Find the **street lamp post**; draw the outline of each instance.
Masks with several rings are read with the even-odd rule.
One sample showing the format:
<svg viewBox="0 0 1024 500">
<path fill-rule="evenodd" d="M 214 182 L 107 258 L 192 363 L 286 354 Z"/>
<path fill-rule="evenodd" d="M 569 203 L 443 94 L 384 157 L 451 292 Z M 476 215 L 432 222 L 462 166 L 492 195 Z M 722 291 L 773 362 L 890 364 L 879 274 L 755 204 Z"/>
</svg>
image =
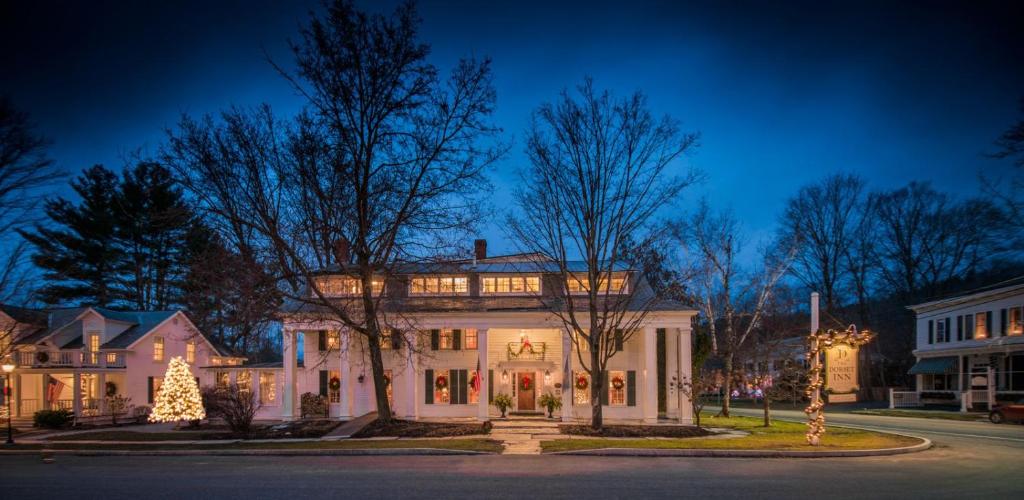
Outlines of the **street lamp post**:
<svg viewBox="0 0 1024 500">
<path fill-rule="evenodd" d="M 12 425 L 12 417 L 11 400 L 12 394 L 10 382 L 11 374 L 16 366 L 12 362 L 8 361 L 2 365 L 2 370 L 5 375 L 5 396 L 8 416 L 7 429 L 7 436 L 6 445 L 14 445 Z"/>
</svg>

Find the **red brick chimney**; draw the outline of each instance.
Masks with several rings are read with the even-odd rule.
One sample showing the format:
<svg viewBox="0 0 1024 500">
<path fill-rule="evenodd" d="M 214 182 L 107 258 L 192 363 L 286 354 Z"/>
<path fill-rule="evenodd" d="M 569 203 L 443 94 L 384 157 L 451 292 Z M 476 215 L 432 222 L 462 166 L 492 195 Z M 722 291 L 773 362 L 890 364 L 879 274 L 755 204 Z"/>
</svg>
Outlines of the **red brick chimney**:
<svg viewBox="0 0 1024 500">
<path fill-rule="evenodd" d="M 487 255 L 487 243 L 486 239 L 476 239 L 474 242 L 474 255 L 476 260 L 481 260 L 486 259 Z"/>
<path fill-rule="evenodd" d="M 335 242 L 334 248 L 336 261 L 339 265 L 344 266 L 348 264 L 350 260 L 350 241 L 343 237 Z"/>
</svg>

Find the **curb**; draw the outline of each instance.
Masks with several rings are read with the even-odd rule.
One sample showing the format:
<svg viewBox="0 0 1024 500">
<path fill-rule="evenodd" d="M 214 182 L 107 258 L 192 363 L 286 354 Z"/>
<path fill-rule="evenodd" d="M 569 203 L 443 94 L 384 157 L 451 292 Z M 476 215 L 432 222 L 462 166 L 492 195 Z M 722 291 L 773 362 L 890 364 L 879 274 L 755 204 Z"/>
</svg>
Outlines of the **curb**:
<svg viewBox="0 0 1024 500">
<path fill-rule="evenodd" d="M 468 450 L 455 450 L 431 448 L 391 448 L 389 449 L 354 449 L 268 450 L 62 450 L 58 449 L 28 450 L 0 450 L 0 456 L 11 455 L 43 455 L 47 454 L 69 456 L 401 456 L 474 455 L 493 455 L 497 453 Z"/>
<path fill-rule="evenodd" d="M 931 448 L 934 444 L 926 438 L 917 438 L 923 440 L 919 444 L 905 447 L 870 450 L 793 451 L 789 450 L 735 450 L 713 449 L 652 449 L 630 448 L 606 448 L 586 450 L 580 450 L 545 453 L 549 455 L 625 456 L 642 457 L 704 457 L 737 458 L 827 458 L 850 457 L 889 456 L 920 452 Z"/>
</svg>

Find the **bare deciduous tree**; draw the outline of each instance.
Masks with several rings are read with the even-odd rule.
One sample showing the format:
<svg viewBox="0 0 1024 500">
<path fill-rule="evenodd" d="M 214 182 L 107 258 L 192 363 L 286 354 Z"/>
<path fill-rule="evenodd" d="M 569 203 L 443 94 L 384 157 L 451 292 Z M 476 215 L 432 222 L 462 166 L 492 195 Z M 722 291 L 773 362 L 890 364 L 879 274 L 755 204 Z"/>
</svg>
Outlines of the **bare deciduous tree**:
<svg viewBox="0 0 1024 500">
<path fill-rule="evenodd" d="M 645 95 L 637 92 L 622 100 L 595 89 L 590 78 L 577 88 L 578 95 L 563 91 L 558 101 L 537 108 L 527 135 L 527 152 L 531 165 L 521 172 L 522 186 L 515 192 L 519 210 L 508 218 L 508 229 L 516 243 L 542 261 L 553 264 L 564 286 L 558 298 L 547 305 L 570 332 L 580 365 L 592 378 L 595 388 L 605 384 L 607 362 L 629 338 L 658 299 L 650 290 L 637 290 L 636 281 L 623 287 L 612 287 L 613 276 L 622 276 L 626 244 L 631 241 L 633 249 L 645 247 L 644 228 L 659 208 L 671 204 L 681 192 L 698 178 L 696 172 L 677 168 L 681 156 L 696 145 L 697 135 L 682 132 L 677 122 L 669 117 L 655 118 L 647 107 Z M 598 430 L 604 424 L 599 390 L 591 393 L 591 425 Z M 569 282 L 578 285 L 581 294 L 569 293 Z"/>
<path fill-rule="evenodd" d="M 739 261 L 744 242 L 739 225 L 729 212 L 715 214 L 704 200 L 690 220 L 676 224 L 677 238 L 687 251 L 693 269 L 689 274 L 693 276 L 690 287 L 699 303 L 715 342 L 716 353 L 723 358 L 725 379 L 722 415 L 729 416 L 729 403 L 737 357 L 760 323 L 767 310 L 776 285 L 786 272 L 793 258 L 794 250 L 790 248 L 781 253 L 766 253 L 763 265 L 752 271 L 746 271 Z"/>
<path fill-rule="evenodd" d="M 233 109 L 222 114 L 222 121 L 183 119 L 179 132 L 172 134 L 168 157 L 203 206 L 237 234 L 254 234 L 260 252 L 287 281 L 286 295 L 364 338 L 375 387 L 378 419 L 391 420 L 380 347 L 382 330 L 394 326 L 381 307 L 386 295 L 375 292 L 396 264 L 452 247 L 452 240 L 439 237 L 470 226 L 480 216 L 479 201 L 487 185 L 483 172 L 506 150 L 495 138 L 500 131 L 489 123 L 495 99 L 489 61 L 460 60 L 447 79 L 439 79 L 437 69 L 427 61 L 428 47 L 417 40 L 418 17 L 412 4 L 403 4 L 389 17 L 358 12 L 350 1 L 335 1 L 303 30 L 301 41 L 292 45 L 298 69 L 293 73 L 278 67 L 308 106 L 294 122 L 275 118 L 268 107 L 252 111 Z M 326 270 L 356 278 L 361 286 L 355 297 L 334 299 L 318 278 Z"/>
</svg>

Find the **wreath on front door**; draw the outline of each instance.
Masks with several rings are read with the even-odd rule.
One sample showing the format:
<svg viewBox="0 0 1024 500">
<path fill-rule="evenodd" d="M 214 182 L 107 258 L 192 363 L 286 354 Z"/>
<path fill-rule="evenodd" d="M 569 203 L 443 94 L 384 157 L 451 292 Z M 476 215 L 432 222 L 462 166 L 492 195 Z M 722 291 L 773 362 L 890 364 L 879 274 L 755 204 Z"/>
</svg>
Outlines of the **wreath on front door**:
<svg viewBox="0 0 1024 500">
<path fill-rule="evenodd" d="M 339 378 L 337 377 L 332 377 L 329 382 L 329 387 L 331 391 L 337 391 L 340 389 L 341 383 Z"/>
<path fill-rule="evenodd" d="M 532 382 L 531 378 L 527 376 L 523 376 L 520 380 L 520 387 L 519 385 L 521 391 L 527 391 L 531 390 L 532 386 Z"/>
<path fill-rule="evenodd" d="M 435 389 L 444 391 L 448 387 L 448 380 L 446 376 L 441 375 L 436 378 L 435 385 Z"/>
<path fill-rule="evenodd" d="M 46 352 L 39 352 L 36 354 L 36 358 L 37 362 L 42 363 L 47 363 L 49 360 L 49 354 Z"/>
<path fill-rule="evenodd" d="M 589 379 L 584 375 L 580 375 L 576 380 L 575 384 L 575 388 L 582 391 L 587 389 L 589 385 Z"/>
<path fill-rule="evenodd" d="M 613 388 L 617 390 L 621 390 L 623 388 L 625 384 L 622 378 L 617 376 L 612 379 L 611 383 Z"/>
<path fill-rule="evenodd" d="M 115 396 L 117 393 L 117 385 L 113 382 L 109 381 L 104 385 L 106 385 L 105 389 L 107 397 L 108 396 Z"/>
</svg>

